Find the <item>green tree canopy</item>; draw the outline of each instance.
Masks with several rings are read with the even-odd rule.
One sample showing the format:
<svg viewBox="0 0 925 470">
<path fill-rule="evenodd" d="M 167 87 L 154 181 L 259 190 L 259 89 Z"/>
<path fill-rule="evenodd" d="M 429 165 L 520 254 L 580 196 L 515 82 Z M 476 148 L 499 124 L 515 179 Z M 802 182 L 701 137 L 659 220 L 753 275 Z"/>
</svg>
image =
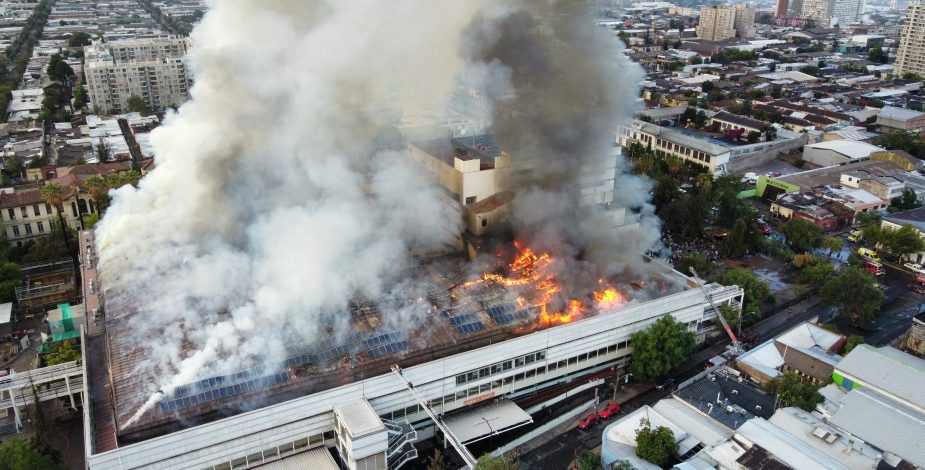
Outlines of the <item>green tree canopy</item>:
<svg viewBox="0 0 925 470">
<path fill-rule="evenodd" d="M 16 300 L 15 293 L 15 288 L 21 285 L 21 270 L 18 264 L 7 262 L 0 267 L 0 303 L 14 302 Z"/>
<path fill-rule="evenodd" d="M 869 50 L 868 59 L 870 62 L 874 62 L 882 64 L 886 64 L 889 60 L 888 54 L 879 46 L 875 46 Z"/>
<path fill-rule="evenodd" d="M 651 325 L 648 329 L 634 333 L 631 338 L 631 342 L 633 349 L 633 360 L 632 365 L 634 376 L 641 378 L 653 378 L 667 375 L 672 369 L 688 358 L 695 345 L 695 336 L 693 332 L 688 331 L 685 325 L 676 321 L 672 316 L 666 315 Z"/>
<path fill-rule="evenodd" d="M 669 428 L 662 426 L 653 429 L 648 419 L 644 419 L 640 422 L 641 427 L 637 429 L 636 440 L 636 455 L 656 465 L 665 467 L 672 458 L 677 454 L 679 447 L 676 441 L 673 433 Z"/>
<path fill-rule="evenodd" d="M 848 266 L 843 269 L 841 273 L 829 280 L 820 291 L 820 298 L 827 304 L 839 307 L 842 312 L 846 314 L 855 322 L 872 320 L 880 308 L 881 304 L 886 297 L 878 286 L 874 277 L 861 269 L 853 266 Z"/>
<path fill-rule="evenodd" d="M 846 355 L 852 351 L 855 347 L 865 342 L 865 337 L 858 335 L 852 335 L 847 337 L 844 349 L 844 355 Z"/>
<path fill-rule="evenodd" d="M 877 212 L 871 211 L 869 212 L 862 212 L 857 214 L 855 218 L 856 223 L 862 228 L 873 226 L 879 226 L 882 220 L 882 215 Z"/>
<path fill-rule="evenodd" d="M 585 450 L 585 451 L 578 455 L 578 464 L 579 470 L 596 470 L 600 465 L 600 460 L 598 456 L 593 452 L 589 450 Z"/>
<path fill-rule="evenodd" d="M 72 92 L 73 98 L 73 105 L 75 109 L 83 109 L 87 105 L 88 101 L 88 96 L 85 88 L 81 84 L 77 84 L 74 88 Z"/>
<path fill-rule="evenodd" d="M 760 305 L 770 297 L 770 289 L 767 283 L 756 277 L 750 270 L 742 268 L 734 268 L 726 271 L 716 278 L 715 281 L 725 286 L 736 285 L 744 289 L 743 316 L 748 313 L 754 313 L 757 318 L 761 318 L 761 312 Z"/>
<path fill-rule="evenodd" d="M 783 225 L 781 230 L 786 236 L 791 246 L 795 249 L 804 252 L 806 252 L 821 245 L 823 237 L 821 228 L 812 222 L 804 219 L 794 218 Z"/>
<path fill-rule="evenodd" d="M 806 411 L 813 411 L 818 403 L 822 402 L 824 398 L 817 390 L 821 387 L 803 382 L 795 372 L 789 371 L 783 374 L 778 380 L 777 391 L 777 400 L 784 406 L 792 406 L 800 408 Z"/>
<path fill-rule="evenodd" d="M 835 276 L 834 266 L 828 261 L 824 259 L 816 258 L 805 266 L 801 273 L 801 281 L 811 285 L 816 288 L 821 288 Z"/>
<path fill-rule="evenodd" d="M 820 245 L 823 248 L 829 250 L 829 253 L 840 252 L 843 246 L 843 240 L 838 237 L 824 237 Z"/>
<path fill-rule="evenodd" d="M 74 33 L 68 40 L 68 47 L 80 47 L 87 46 L 91 44 L 91 37 L 87 32 L 79 31 Z"/>
<path fill-rule="evenodd" d="M 137 112 L 144 116 L 151 114 L 151 111 L 147 103 L 141 97 L 136 95 L 133 95 L 128 98 L 127 103 L 127 108 L 129 112 Z"/>
<path fill-rule="evenodd" d="M 60 470 L 67 469 L 64 465 L 60 464 L 51 456 L 42 452 L 39 448 L 32 443 L 23 441 L 17 438 L 13 438 L 0 447 L 0 468 L 11 470 L 33 470 L 37 469 Z"/>
<path fill-rule="evenodd" d="M 45 354 L 45 359 L 46 365 L 50 366 L 78 360 L 81 358 L 81 353 L 79 349 L 75 348 L 72 340 L 63 340 L 65 341 L 60 341 L 58 345 Z"/>
<path fill-rule="evenodd" d="M 477 460 L 473 470 L 517 470 L 521 467 L 519 461 L 512 461 L 503 456 L 494 457 L 489 454 L 485 454 Z"/>
<path fill-rule="evenodd" d="M 919 230 L 911 225 L 907 224 L 895 230 L 888 229 L 882 229 L 880 237 L 880 242 L 887 251 L 898 256 L 905 256 L 925 250 L 925 241 L 921 238 Z"/>
<path fill-rule="evenodd" d="M 901 195 L 891 199 L 891 204 L 888 209 L 891 212 L 895 212 L 918 208 L 922 206 L 922 204 L 913 188 L 905 187 Z"/>
<path fill-rule="evenodd" d="M 903 150 L 919 158 L 925 158 L 925 143 L 916 133 L 900 130 L 896 130 L 888 133 L 879 138 L 876 144 L 889 150 Z"/>
</svg>

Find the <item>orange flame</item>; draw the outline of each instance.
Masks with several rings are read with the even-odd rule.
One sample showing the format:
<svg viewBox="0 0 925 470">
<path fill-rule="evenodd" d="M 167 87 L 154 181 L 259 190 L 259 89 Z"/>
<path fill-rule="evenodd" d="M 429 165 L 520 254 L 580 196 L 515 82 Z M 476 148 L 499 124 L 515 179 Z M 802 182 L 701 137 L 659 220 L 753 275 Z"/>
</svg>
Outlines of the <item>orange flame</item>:
<svg viewBox="0 0 925 470">
<path fill-rule="evenodd" d="M 514 245 L 520 251 L 508 267 L 509 271 L 507 275 L 495 273 L 486 273 L 479 279 L 464 283 L 461 287 L 468 287 L 490 282 L 507 287 L 515 287 L 520 295 L 516 300 L 518 307 L 523 308 L 532 305 L 540 308 L 538 323 L 532 329 L 538 326 L 551 326 L 569 323 L 581 318 L 587 313 L 586 306 L 579 300 L 571 299 L 563 311 L 555 312 L 548 312 L 548 305 L 553 303 L 562 290 L 549 268 L 554 263 L 554 259 L 549 253 L 535 252 L 528 247 L 523 247 L 519 241 L 515 241 Z M 600 283 L 604 289 L 593 293 L 597 310 L 607 310 L 626 302 L 626 298 L 614 288 L 607 286 L 602 279 Z"/>
<path fill-rule="evenodd" d="M 610 287 L 600 292 L 594 292 L 593 295 L 597 304 L 597 308 L 600 310 L 606 310 L 611 309 L 621 304 L 626 302 L 625 297 L 618 291 L 614 288 Z"/>
</svg>

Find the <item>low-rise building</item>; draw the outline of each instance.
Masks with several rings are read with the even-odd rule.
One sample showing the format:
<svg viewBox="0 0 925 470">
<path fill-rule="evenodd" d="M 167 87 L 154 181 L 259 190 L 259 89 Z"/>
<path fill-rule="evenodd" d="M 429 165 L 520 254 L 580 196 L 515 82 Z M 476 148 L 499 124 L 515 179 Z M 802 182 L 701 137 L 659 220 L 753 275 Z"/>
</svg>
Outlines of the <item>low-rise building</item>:
<svg viewBox="0 0 925 470">
<path fill-rule="evenodd" d="M 839 224 L 839 220 L 833 212 L 823 206 L 823 203 L 813 196 L 805 193 L 797 194 L 785 194 L 781 196 L 771 204 L 770 213 L 776 217 L 785 220 L 790 220 L 794 218 L 799 218 L 810 221 L 818 226 L 824 231 L 828 232 L 836 229 Z"/>
<path fill-rule="evenodd" d="M 813 164 L 821 166 L 829 166 L 838 165 L 849 162 L 862 159 L 869 158 L 872 152 L 876 152 L 883 151 L 883 148 L 862 142 L 845 140 L 833 140 L 806 145 L 803 152 L 802 159 Z"/>
<path fill-rule="evenodd" d="M 925 113 L 908 109 L 889 106 L 884 106 L 877 115 L 876 124 L 885 130 L 903 130 L 915 132 L 922 132 L 925 128 Z"/>
<path fill-rule="evenodd" d="M 47 235 L 55 231 L 57 222 L 57 209 L 46 203 L 42 195 L 41 187 L 18 190 L 12 188 L 7 188 L 0 192 L 0 208 L 8 242 L 12 245 L 20 247 L 30 240 Z"/>
<path fill-rule="evenodd" d="M 844 345 L 844 336 L 825 330 L 809 323 L 803 323 L 780 335 L 736 357 L 736 365 L 740 370 L 761 383 L 766 383 L 777 378 L 784 372 L 792 371 L 808 382 L 824 384 L 828 382 L 837 363 L 843 358 L 837 354 Z"/>
</svg>

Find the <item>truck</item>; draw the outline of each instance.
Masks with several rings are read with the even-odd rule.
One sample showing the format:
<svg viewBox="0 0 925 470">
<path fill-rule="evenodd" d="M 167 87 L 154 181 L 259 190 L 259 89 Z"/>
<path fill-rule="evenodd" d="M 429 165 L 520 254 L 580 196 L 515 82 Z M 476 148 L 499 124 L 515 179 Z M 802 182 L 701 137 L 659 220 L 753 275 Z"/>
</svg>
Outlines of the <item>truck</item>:
<svg viewBox="0 0 925 470">
<path fill-rule="evenodd" d="M 872 261 L 879 263 L 881 261 L 876 251 L 866 248 L 859 248 L 857 252 L 858 254 L 867 260 Z"/>
<path fill-rule="evenodd" d="M 883 266 L 881 263 L 867 259 L 864 263 L 864 270 L 876 276 L 880 276 L 886 274 Z"/>
<path fill-rule="evenodd" d="M 860 230 L 855 230 L 850 232 L 849 236 L 847 238 L 848 241 L 852 243 L 856 243 L 862 240 L 863 238 L 863 232 Z"/>
</svg>

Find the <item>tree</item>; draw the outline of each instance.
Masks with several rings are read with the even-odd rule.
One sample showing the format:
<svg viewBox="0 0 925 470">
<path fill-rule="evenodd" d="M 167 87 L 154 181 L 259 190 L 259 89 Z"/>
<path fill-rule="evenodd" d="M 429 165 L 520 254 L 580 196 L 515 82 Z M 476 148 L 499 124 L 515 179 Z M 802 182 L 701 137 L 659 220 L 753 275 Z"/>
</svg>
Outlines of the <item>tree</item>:
<svg viewBox="0 0 925 470">
<path fill-rule="evenodd" d="M 635 376 L 641 378 L 653 378 L 667 375 L 672 369 L 688 358 L 695 345 L 695 336 L 693 332 L 688 331 L 684 324 L 677 322 L 672 316 L 666 316 L 653 323 L 648 329 L 634 333 L 631 338 L 631 343 L 633 347 L 633 356 L 632 369 Z"/>
<path fill-rule="evenodd" d="M 848 266 L 839 274 L 828 281 L 820 291 L 820 298 L 827 304 L 839 307 L 842 312 L 846 314 L 855 322 L 872 320 L 886 297 L 879 287 L 874 277 L 861 269 L 853 266 Z"/>
<path fill-rule="evenodd" d="M 894 230 L 887 228 L 881 230 L 880 242 L 886 251 L 898 256 L 902 257 L 925 250 L 925 242 L 921 237 L 919 230 L 911 225 L 907 224 L 899 228 Z"/>
<path fill-rule="evenodd" d="M 925 158 L 925 143 L 919 138 L 918 134 L 912 132 L 901 130 L 888 132 L 877 140 L 876 144 L 889 150 L 903 150 L 918 158 Z"/>
<path fill-rule="evenodd" d="M 599 466 L 600 459 L 598 457 L 595 453 L 589 450 L 585 450 L 585 451 L 578 455 L 578 468 L 581 470 L 596 470 Z"/>
<path fill-rule="evenodd" d="M 738 219 L 734 225 L 730 233 L 725 237 L 720 245 L 720 249 L 724 257 L 733 258 L 739 258 L 745 256 L 749 248 L 748 239 L 748 227 L 743 219 Z"/>
<path fill-rule="evenodd" d="M 847 355 L 849 353 L 857 346 L 865 343 L 865 337 L 858 335 L 852 335 L 847 337 L 844 349 L 844 355 Z"/>
<path fill-rule="evenodd" d="M 608 470 L 636 470 L 632 463 L 627 460 L 620 460 L 613 462 L 610 466 Z"/>
<path fill-rule="evenodd" d="M 862 228 L 873 226 L 879 226 L 882 220 L 882 215 L 877 212 L 869 211 L 871 212 L 862 212 L 857 214 L 855 218 L 855 222 Z"/>
<path fill-rule="evenodd" d="M 137 112 L 144 116 L 151 114 L 150 109 L 144 99 L 136 95 L 133 95 L 128 98 L 127 103 L 127 108 L 129 112 Z"/>
<path fill-rule="evenodd" d="M 69 87 L 75 75 L 75 74 L 72 68 L 65 62 L 60 54 L 53 54 L 50 59 L 47 68 L 47 75 L 53 80 L 60 81 Z"/>
<path fill-rule="evenodd" d="M 59 341 L 59 344 L 48 352 L 45 357 L 46 366 L 50 366 L 75 361 L 81 359 L 81 353 L 79 349 L 75 348 L 72 340 Z"/>
<path fill-rule="evenodd" d="M 706 81 L 701 84 L 701 91 L 705 93 L 709 93 L 711 91 L 715 88 L 715 84 L 711 81 Z"/>
<path fill-rule="evenodd" d="M 914 209 L 922 206 L 922 205 L 915 191 L 909 187 L 905 187 L 901 195 L 891 199 L 891 204 L 888 210 L 892 212 Z"/>
<path fill-rule="evenodd" d="M 516 470 L 520 468 L 520 462 L 510 460 L 504 456 L 494 457 L 489 454 L 485 454 L 477 460 L 473 470 Z"/>
<path fill-rule="evenodd" d="M 843 240 L 838 237 L 824 237 L 821 242 L 820 246 L 828 250 L 830 254 L 834 252 L 840 252 L 843 246 Z"/>
<path fill-rule="evenodd" d="M 60 227 L 61 233 L 66 245 L 69 243 L 67 239 L 67 233 L 63 217 L 64 212 L 63 207 L 63 203 L 65 195 L 64 190 L 61 186 L 55 183 L 49 183 L 42 187 L 42 197 L 45 203 L 56 208 L 58 219 L 58 227 Z"/>
<path fill-rule="evenodd" d="M 430 460 L 428 465 L 427 470 L 445 470 L 446 466 L 443 458 L 441 450 L 439 448 L 435 448 L 434 453 Z"/>
<path fill-rule="evenodd" d="M 814 66 L 805 66 L 800 69 L 800 72 L 810 75 L 817 76 L 818 78 L 821 74 L 819 68 Z"/>
<path fill-rule="evenodd" d="M 747 135 L 747 141 L 750 143 L 754 143 L 758 141 L 758 140 L 762 135 L 762 133 L 758 131 L 749 131 Z"/>
<path fill-rule="evenodd" d="M 653 429 L 648 419 L 642 419 L 636 434 L 636 455 L 656 465 L 664 467 L 678 452 L 679 446 L 676 441 L 673 433 L 669 428 L 662 426 Z"/>
<path fill-rule="evenodd" d="M 76 109 L 83 109 L 87 105 L 88 101 L 88 96 L 85 89 L 81 84 L 77 84 L 74 88 L 72 92 L 73 96 L 73 107 Z"/>
<path fill-rule="evenodd" d="M 724 286 L 736 285 L 742 288 L 744 292 L 743 307 L 743 314 L 753 313 L 759 318 L 761 318 L 761 312 L 760 305 L 770 298 L 770 289 L 767 283 L 757 278 L 750 270 L 742 268 L 735 268 L 724 271 L 715 281 Z"/>
<path fill-rule="evenodd" d="M 112 160 L 113 154 L 113 149 L 111 144 L 105 139 L 101 135 L 97 141 L 94 150 L 96 157 L 98 163 L 106 163 Z"/>
<path fill-rule="evenodd" d="M 697 272 L 704 273 L 709 269 L 710 265 L 709 261 L 705 255 L 700 253 L 684 253 L 681 257 L 678 263 L 678 270 L 681 272 L 688 272 L 692 266 Z"/>
<path fill-rule="evenodd" d="M 21 278 L 21 270 L 18 264 L 7 262 L 0 266 L 0 303 L 16 302 L 15 289 L 20 286 Z"/>
<path fill-rule="evenodd" d="M 889 60 L 888 53 L 884 52 L 881 46 L 875 46 L 869 50 L 868 61 L 882 64 L 886 64 Z"/>
<path fill-rule="evenodd" d="M 821 288 L 827 284 L 835 275 L 835 270 L 833 265 L 825 259 L 815 259 L 803 268 L 801 275 L 801 281 L 811 285 L 816 288 Z"/>
<path fill-rule="evenodd" d="M 821 403 L 824 398 L 817 390 L 821 387 L 802 382 L 799 376 L 795 372 L 789 371 L 783 374 L 778 380 L 777 389 L 777 400 L 784 406 L 792 406 L 800 408 L 806 411 L 813 411 L 817 404 Z"/>
<path fill-rule="evenodd" d="M 74 33 L 68 40 L 68 47 L 80 47 L 87 46 L 91 44 L 91 37 L 87 32 L 79 31 Z"/>
<path fill-rule="evenodd" d="M 805 252 L 809 251 L 813 248 L 819 247 L 822 241 L 823 237 L 821 228 L 812 222 L 804 219 L 794 218 L 783 225 L 781 230 L 786 236 L 791 246 L 796 249 Z"/>
<path fill-rule="evenodd" d="M 42 452 L 34 443 L 23 441 L 17 438 L 13 438 L 0 448 L 0 468 L 11 470 L 30 470 L 37 469 L 62 470 L 66 467 L 56 462 L 52 456 Z"/>
</svg>

